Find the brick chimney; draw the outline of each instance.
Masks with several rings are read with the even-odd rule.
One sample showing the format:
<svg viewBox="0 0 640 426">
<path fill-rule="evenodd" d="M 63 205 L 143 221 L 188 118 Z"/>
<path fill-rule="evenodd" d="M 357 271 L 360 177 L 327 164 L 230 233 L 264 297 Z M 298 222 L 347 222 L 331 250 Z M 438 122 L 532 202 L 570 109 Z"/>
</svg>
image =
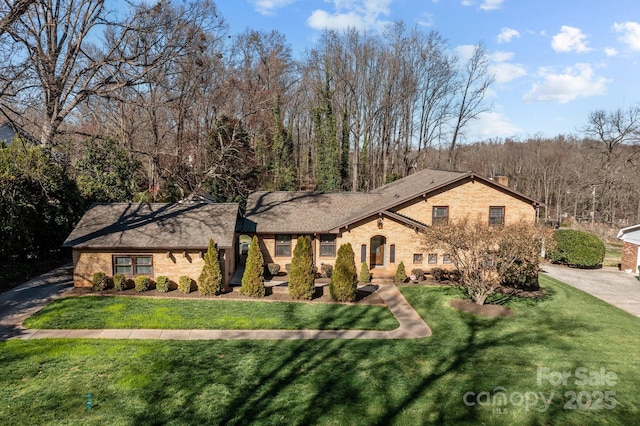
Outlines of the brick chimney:
<svg viewBox="0 0 640 426">
<path fill-rule="evenodd" d="M 506 187 L 508 187 L 509 183 L 509 179 L 507 176 L 503 175 L 494 175 L 493 180 L 497 183 Z"/>
</svg>

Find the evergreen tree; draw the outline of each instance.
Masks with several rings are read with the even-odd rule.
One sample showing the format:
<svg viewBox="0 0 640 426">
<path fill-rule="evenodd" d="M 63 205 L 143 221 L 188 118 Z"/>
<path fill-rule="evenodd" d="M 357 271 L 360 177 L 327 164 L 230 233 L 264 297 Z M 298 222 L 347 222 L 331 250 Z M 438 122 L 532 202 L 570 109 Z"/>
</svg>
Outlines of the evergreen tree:
<svg viewBox="0 0 640 426">
<path fill-rule="evenodd" d="M 272 134 L 272 154 L 270 167 L 270 171 L 272 175 L 273 190 L 293 190 L 297 189 L 293 142 L 289 132 L 283 127 L 280 106 L 280 97 L 277 95 L 274 108 L 274 120 Z"/>
<path fill-rule="evenodd" d="M 338 250 L 337 257 L 330 284 L 330 294 L 333 299 L 340 302 L 355 302 L 357 286 L 357 279 L 355 261 L 355 256 L 351 244 L 347 243 L 340 246 Z"/>
<path fill-rule="evenodd" d="M 254 235 L 248 253 L 240 291 L 241 294 L 252 297 L 263 297 L 265 293 L 264 281 L 263 277 L 264 271 L 264 259 L 259 246 L 258 238 Z"/>
<path fill-rule="evenodd" d="M 311 241 L 308 236 L 298 238 L 291 263 L 288 288 L 291 298 L 296 299 L 301 299 L 310 300 L 314 293 L 315 289 L 313 265 L 313 255 Z"/>
<path fill-rule="evenodd" d="M 370 273 L 368 264 L 366 262 L 362 262 L 361 267 L 360 275 L 359 278 L 359 282 L 362 283 L 369 283 L 371 280 L 371 275 Z"/>
<path fill-rule="evenodd" d="M 222 290 L 222 273 L 219 261 L 218 249 L 215 246 L 213 239 L 209 239 L 208 249 L 204 257 L 204 265 L 201 273 L 198 279 L 198 289 L 202 295 L 219 295 Z"/>
<path fill-rule="evenodd" d="M 395 276 L 395 281 L 398 282 L 404 282 L 407 278 L 405 265 L 401 261 L 397 268 Z"/>
<path fill-rule="evenodd" d="M 318 189 L 331 192 L 339 191 L 341 186 L 340 163 L 340 148 L 338 143 L 336 118 L 333 111 L 332 100 L 332 94 L 328 72 L 327 70 L 325 73 L 325 86 L 323 90 L 320 94 L 320 107 L 316 108 L 314 112 L 314 124 L 317 142 L 317 167 L 316 172 Z"/>
</svg>

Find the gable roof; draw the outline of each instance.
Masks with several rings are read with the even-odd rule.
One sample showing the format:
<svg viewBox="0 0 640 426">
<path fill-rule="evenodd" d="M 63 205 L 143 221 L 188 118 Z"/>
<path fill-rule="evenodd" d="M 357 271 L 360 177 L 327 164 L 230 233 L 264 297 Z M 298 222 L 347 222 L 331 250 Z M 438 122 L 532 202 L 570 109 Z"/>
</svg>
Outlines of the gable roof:
<svg viewBox="0 0 640 426">
<path fill-rule="evenodd" d="M 640 245 L 640 224 L 636 224 L 625 228 L 620 229 L 617 235 L 617 238 L 625 242 L 628 242 L 633 244 Z"/>
<path fill-rule="evenodd" d="M 478 180 L 496 189 L 536 206 L 541 204 L 536 200 L 522 194 L 492 180 L 479 176 L 472 172 L 462 172 L 425 169 L 406 177 L 385 185 L 369 193 L 348 192 L 338 193 L 304 192 L 255 192 L 249 195 L 245 220 L 242 228 L 243 232 L 274 233 L 323 233 L 327 232 L 336 233 L 342 228 L 375 215 L 383 214 L 394 218 L 412 227 L 425 227 L 425 225 L 405 216 L 399 215 L 393 209 L 420 196 L 427 196 L 450 186 L 460 184 L 468 180 Z"/>
<path fill-rule="evenodd" d="M 371 203 L 379 195 L 368 193 L 350 193 L 346 192 L 338 193 L 310 192 L 272 192 L 258 191 L 250 194 L 247 201 L 247 206 L 242 228 L 242 232 L 257 233 L 275 233 L 288 232 L 302 234 L 322 232 L 327 232 L 335 226 L 336 221 L 344 220 Z"/>
<path fill-rule="evenodd" d="M 167 204 L 158 203 L 146 204 L 112 203 L 92 205 L 65 241 L 62 247 L 87 248 L 165 249 L 206 249 L 210 238 L 221 248 L 229 248 L 233 246 L 238 218 L 239 207 L 238 203 L 201 203 Z"/>
</svg>

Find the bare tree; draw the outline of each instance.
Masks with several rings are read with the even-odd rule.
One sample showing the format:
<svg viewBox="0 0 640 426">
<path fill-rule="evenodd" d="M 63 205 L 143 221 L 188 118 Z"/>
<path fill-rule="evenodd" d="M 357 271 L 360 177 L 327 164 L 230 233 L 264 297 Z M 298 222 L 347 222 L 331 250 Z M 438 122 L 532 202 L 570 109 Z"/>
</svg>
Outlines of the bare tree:
<svg viewBox="0 0 640 426">
<path fill-rule="evenodd" d="M 458 90 L 457 115 L 454 121 L 453 132 L 449 149 L 449 167 L 454 170 L 456 165 L 455 154 L 455 150 L 460 136 L 469 121 L 476 118 L 482 113 L 490 110 L 490 106 L 485 105 L 483 101 L 490 86 L 494 80 L 494 76 L 489 74 L 488 70 L 490 62 L 483 45 L 475 45 L 472 55 L 466 64 Z"/>
<path fill-rule="evenodd" d="M 7 29 L 22 16 L 33 3 L 35 3 L 35 0 L 18 0 L 14 2 L 3 0 L 2 3 L 2 10 L 4 13 L 0 21 L 0 35 L 4 34 Z"/>
</svg>

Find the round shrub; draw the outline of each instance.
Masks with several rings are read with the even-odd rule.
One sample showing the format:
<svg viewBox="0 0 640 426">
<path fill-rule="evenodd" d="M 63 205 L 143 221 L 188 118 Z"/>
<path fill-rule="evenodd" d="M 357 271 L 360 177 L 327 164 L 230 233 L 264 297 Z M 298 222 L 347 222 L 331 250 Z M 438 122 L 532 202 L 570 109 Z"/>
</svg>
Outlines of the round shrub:
<svg viewBox="0 0 640 426">
<path fill-rule="evenodd" d="M 118 273 L 120 274 L 115 274 L 113 278 L 114 285 L 114 289 L 118 291 L 122 291 L 126 289 L 127 287 L 127 281 L 125 276 L 126 275 Z"/>
<path fill-rule="evenodd" d="M 553 263 L 562 263 L 572 267 L 583 268 L 593 268 L 601 266 L 605 255 L 605 247 L 603 241 L 598 237 L 592 234 L 586 232 L 575 230 L 557 230 L 554 234 L 554 238 L 557 244 L 557 248 L 546 255 Z"/>
<path fill-rule="evenodd" d="M 158 276 L 156 282 L 156 290 L 159 292 L 167 292 L 169 291 L 170 281 L 168 277 L 164 276 Z"/>
<path fill-rule="evenodd" d="M 108 278 L 104 272 L 97 272 L 93 274 L 92 280 L 93 290 L 97 291 L 101 291 L 105 290 L 108 286 L 109 282 Z"/>
<path fill-rule="evenodd" d="M 192 286 L 192 280 L 190 277 L 186 276 L 181 276 L 179 280 L 178 286 L 178 290 L 179 292 L 184 294 L 188 294 L 191 292 Z"/>
<path fill-rule="evenodd" d="M 421 269 L 413 269 L 411 272 L 412 275 L 415 276 L 417 281 L 424 281 L 425 279 L 425 275 L 423 270 Z"/>
<path fill-rule="evenodd" d="M 141 292 L 147 291 L 150 287 L 151 283 L 151 279 L 148 276 L 142 275 L 135 277 L 135 287 L 136 291 Z"/>
</svg>

